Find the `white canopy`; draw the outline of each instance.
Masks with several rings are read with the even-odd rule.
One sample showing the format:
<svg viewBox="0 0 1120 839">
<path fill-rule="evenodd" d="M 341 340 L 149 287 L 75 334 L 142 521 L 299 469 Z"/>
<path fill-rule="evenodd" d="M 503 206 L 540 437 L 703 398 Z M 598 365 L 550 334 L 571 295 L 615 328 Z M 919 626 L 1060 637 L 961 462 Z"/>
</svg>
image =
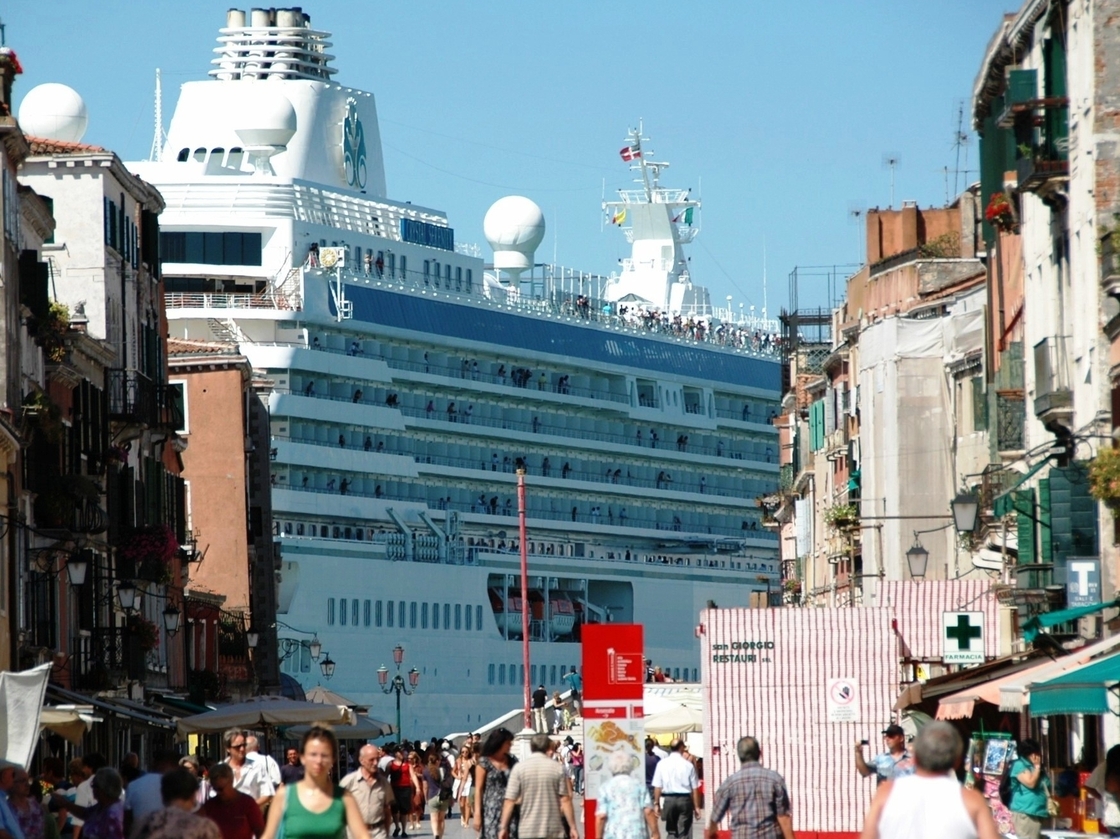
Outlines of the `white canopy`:
<svg viewBox="0 0 1120 839">
<path fill-rule="evenodd" d="M 0 719 L 3 723 L 0 727 L 0 765 L 28 767 L 32 754 L 37 743 L 40 729 L 39 724 L 45 691 L 52 664 L 48 663 L 29 670 L 18 672 L 0 671 Z"/>
<path fill-rule="evenodd" d="M 254 728 L 321 723 L 334 725 L 349 724 L 353 719 L 353 713 L 348 707 L 311 702 L 301 702 L 278 696 L 259 696 L 243 702 L 221 707 L 216 710 L 180 719 L 177 726 L 179 736 L 184 737 L 192 733 L 217 733 L 233 727 Z"/>
<path fill-rule="evenodd" d="M 364 740 L 373 739 L 392 734 L 395 730 L 395 726 L 367 716 L 357 716 L 353 723 L 333 727 L 334 734 L 340 740 Z M 287 739 L 300 739 L 310 727 L 306 725 L 299 725 L 287 729 L 286 733 Z"/>
<path fill-rule="evenodd" d="M 699 732 L 703 730 L 702 713 L 697 709 L 680 705 L 679 706 L 645 718 L 643 724 L 646 734 L 680 734 L 692 732 Z"/>
</svg>

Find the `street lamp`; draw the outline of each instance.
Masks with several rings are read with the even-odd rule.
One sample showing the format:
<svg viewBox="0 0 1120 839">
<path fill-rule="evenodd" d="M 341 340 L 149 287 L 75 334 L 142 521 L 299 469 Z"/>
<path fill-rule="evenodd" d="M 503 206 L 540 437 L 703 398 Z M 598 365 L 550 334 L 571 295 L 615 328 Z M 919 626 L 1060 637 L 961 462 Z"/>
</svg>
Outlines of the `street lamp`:
<svg viewBox="0 0 1120 839">
<path fill-rule="evenodd" d="M 975 530 L 979 512 L 979 500 L 975 493 L 961 492 L 951 501 L 951 508 L 956 528 L 959 534 L 963 535 L 971 533 Z"/>
<path fill-rule="evenodd" d="M 120 606 L 125 612 L 130 613 L 137 609 L 140 603 L 140 594 L 134 583 L 130 581 L 122 581 L 118 586 L 117 593 Z"/>
<path fill-rule="evenodd" d="M 173 606 L 169 603 L 162 612 L 164 627 L 168 635 L 172 636 L 176 634 L 180 627 L 181 617 L 179 609 Z"/>
<path fill-rule="evenodd" d="M 329 652 L 328 651 L 320 664 L 320 668 L 323 676 L 328 680 L 332 678 L 335 671 L 336 664 L 330 657 Z"/>
<path fill-rule="evenodd" d="M 250 629 L 246 634 L 246 638 L 247 646 L 251 649 L 255 649 L 258 645 L 260 636 L 259 632 Z"/>
<path fill-rule="evenodd" d="M 322 650 L 322 644 L 317 637 L 317 635 L 315 635 L 309 645 L 309 649 L 312 660 L 318 661 Z"/>
<path fill-rule="evenodd" d="M 393 650 L 393 659 L 396 666 L 396 673 L 390 682 L 389 675 L 389 670 L 383 663 L 376 671 L 379 684 L 384 694 L 396 693 L 396 709 L 397 731 L 398 739 L 401 734 L 401 695 L 412 695 L 417 689 L 421 673 L 414 667 L 407 672 L 407 685 L 400 671 L 404 658 L 404 648 L 398 644 Z"/>
<path fill-rule="evenodd" d="M 77 587 L 82 586 L 85 582 L 89 564 L 84 551 L 80 551 L 71 555 L 67 562 L 66 568 L 69 581 L 72 587 Z"/>
<path fill-rule="evenodd" d="M 921 579 L 925 577 L 928 561 L 929 553 L 921 544 L 916 534 L 913 546 L 906 553 L 906 557 L 910 572 L 911 579 Z"/>
</svg>

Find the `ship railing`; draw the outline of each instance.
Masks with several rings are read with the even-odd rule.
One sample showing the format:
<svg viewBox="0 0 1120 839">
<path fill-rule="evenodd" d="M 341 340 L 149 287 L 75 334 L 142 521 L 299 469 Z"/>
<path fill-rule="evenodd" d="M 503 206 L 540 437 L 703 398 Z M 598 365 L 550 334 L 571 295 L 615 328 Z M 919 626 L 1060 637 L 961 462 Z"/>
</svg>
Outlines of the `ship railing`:
<svg viewBox="0 0 1120 839">
<path fill-rule="evenodd" d="M 633 565 L 660 565 L 691 568 L 702 571 L 719 570 L 748 573 L 754 578 L 760 576 L 772 576 L 776 583 L 780 575 L 778 571 L 760 571 L 757 567 L 760 561 L 755 554 L 738 554 L 722 555 L 718 558 L 694 556 L 667 556 L 648 554 L 639 556 L 637 551 L 632 551 L 628 559 L 623 551 L 619 556 L 617 551 L 608 551 L 604 556 L 595 556 L 594 561 L 618 562 Z M 479 560 L 485 555 L 494 554 L 501 556 L 519 555 L 519 547 L 500 548 L 484 546 L 475 546 L 466 548 L 468 554 L 474 554 L 470 564 L 479 564 Z M 542 554 L 530 552 L 529 559 L 554 560 L 559 555 L 553 554 Z M 740 562 L 756 566 L 752 568 L 736 568 L 728 563 Z M 777 566 L 779 558 L 760 560 Z"/>
<path fill-rule="evenodd" d="M 602 473 L 551 465 L 546 473 L 537 467 L 540 477 L 591 482 L 609 485 L 649 488 L 668 491 L 686 492 L 704 495 L 706 499 L 734 499 L 742 502 L 742 497 L 725 495 L 718 488 L 697 480 L 679 481 L 666 472 L 661 480 L 651 480 L 635 478 L 629 475 L 615 477 L 615 472 L 622 473 L 621 469 L 607 469 Z M 371 440 L 368 448 L 363 444 L 340 447 L 337 443 L 311 438 L 307 438 L 278 433 L 272 435 L 272 439 L 331 448 L 344 448 L 411 458 L 417 463 L 423 465 L 439 465 L 476 470 L 487 473 L 511 474 L 515 473 L 515 464 L 507 458 L 500 462 L 403 451 L 393 444 L 376 450 Z M 348 401 L 339 397 L 327 397 L 340 401 Z M 754 507 L 753 500 L 749 506 Z"/>
<path fill-rule="evenodd" d="M 181 309 L 185 308 L 235 310 L 255 309 L 274 310 L 297 310 L 301 308 L 298 298 L 272 292 L 260 294 L 197 292 L 167 292 L 165 296 L 165 304 L 167 309 Z"/>
<path fill-rule="evenodd" d="M 337 396 L 315 392 L 309 394 L 301 390 L 281 387 L 272 387 L 272 393 L 364 405 L 378 405 L 384 407 L 393 407 L 403 415 L 419 419 L 453 424 L 472 425 L 495 429 L 525 431 L 537 434 L 621 444 L 639 449 L 657 448 L 643 439 L 609 432 L 599 432 L 558 426 L 541 419 L 537 423 L 512 420 L 495 420 L 479 416 L 468 416 L 464 413 L 449 415 L 444 410 L 428 410 L 405 405 L 387 406 L 362 398 L 356 401 L 350 396 Z M 677 449 L 668 444 L 658 450 L 664 452 L 678 451 L 685 454 L 698 454 L 738 461 L 748 461 L 744 464 L 776 463 L 776 455 L 771 449 L 761 455 L 732 451 L 731 446 L 708 446 L 690 443 L 683 449 Z"/>
<path fill-rule="evenodd" d="M 431 509 L 456 511 L 496 520 L 493 524 L 503 524 L 517 518 L 517 511 L 511 500 L 510 507 L 500 504 L 493 508 L 488 505 L 482 510 L 477 502 L 469 504 L 444 500 L 433 508 L 429 502 L 426 493 L 422 496 L 376 489 L 372 492 L 352 490 L 342 493 L 339 488 L 309 487 L 276 484 L 273 488 L 299 492 L 425 504 Z M 767 541 L 777 541 L 777 535 L 760 529 L 756 530 L 728 527 L 720 525 L 704 525 L 704 530 L 695 530 L 681 522 L 665 523 L 639 509 L 622 516 L 615 516 L 615 527 L 625 527 L 679 533 L 679 539 L 701 539 L 715 535 Z M 539 509 L 530 501 L 529 520 L 559 521 L 597 525 L 607 525 L 605 515 L 596 517 L 586 513 L 578 512 L 573 520 L 570 515 L 556 513 Z M 281 518 L 280 514 L 274 513 L 274 518 Z"/>
<path fill-rule="evenodd" d="M 532 297 L 518 293 L 511 294 L 504 300 L 490 298 L 480 293 L 483 287 L 481 282 L 448 281 L 413 270 L 391 272 L 387 269 L 366 271 L 348 266 L 339 270 L 343 277 L 364 285 L 422 294 L 504 311 L 515 311 L 555 320 L 596 325 L 609 330 L 647 337 L 652 336 L 673 343 L 717 348 L 738 354 L 764 358 L 780 357 L 780 338 L 776 335 L 766 335 L 729 323 L 699 333 L 659 320 L 626 318 L 623 308 L 632 314 L 637 307 L 628 307 L 573 292 L 553 291 L 546 297 Z M 309 261 L 304 263 L 305 271 L 327 278 L 333 276 L 334 271 L 313 265 Z"/>
</svg>

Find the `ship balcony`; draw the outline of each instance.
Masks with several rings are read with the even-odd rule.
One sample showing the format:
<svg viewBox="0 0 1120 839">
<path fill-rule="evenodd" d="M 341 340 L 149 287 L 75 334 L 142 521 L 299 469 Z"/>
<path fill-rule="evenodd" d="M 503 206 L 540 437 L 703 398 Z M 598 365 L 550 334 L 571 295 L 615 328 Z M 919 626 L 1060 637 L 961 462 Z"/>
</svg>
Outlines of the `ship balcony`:
<svg viewBox="0 0 1120 839">
<path fill-rule="evenodd" d="M 1073 395 L 1070 383 L 1066 336 L 1049 336 L 1036 344 L 1034 348 L 1035 384 L 1034 413 L 1045 426 L 1056 424 L 1069 427 L 1073 417 Z"/>
</svg>

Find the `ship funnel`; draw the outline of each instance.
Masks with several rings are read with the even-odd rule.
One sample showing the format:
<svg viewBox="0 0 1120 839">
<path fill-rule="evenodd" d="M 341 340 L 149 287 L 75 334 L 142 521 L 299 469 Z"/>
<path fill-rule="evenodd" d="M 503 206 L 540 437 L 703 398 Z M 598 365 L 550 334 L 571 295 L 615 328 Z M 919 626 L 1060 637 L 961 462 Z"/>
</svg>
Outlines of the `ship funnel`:
<svg viewBox="0 0 1120 839">
<path fill-rule="evenodd" d="M 505 272 L 516 283 L 522 271 L 533 268 L 535 249 L 542 243 L 545 232 L 545 221 L 541 209 L 531 200 L 522 196 L 508 196 L 500 199 L 491 206 L 484 217 L 484 234 L 494 253 L 493 265 L 496 270 Z"/>
<path fill-rule="evenodd" d="M 235 8 L 230 8 L 227 12 L 227 28 L 241 28 L 245 26 L 245 13 L 243 10 Z"/>
</svg>

